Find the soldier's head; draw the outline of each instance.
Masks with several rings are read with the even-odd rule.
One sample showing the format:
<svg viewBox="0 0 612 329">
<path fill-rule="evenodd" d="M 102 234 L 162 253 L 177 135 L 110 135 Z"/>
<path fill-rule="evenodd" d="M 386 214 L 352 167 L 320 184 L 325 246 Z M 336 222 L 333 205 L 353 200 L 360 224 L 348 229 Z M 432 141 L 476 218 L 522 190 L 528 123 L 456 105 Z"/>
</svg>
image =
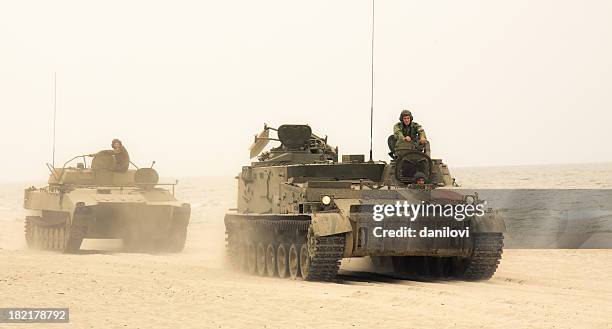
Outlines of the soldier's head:
<svg viewBox="0 0 612 329">
<path fill-rule="evenodd" d="M 412 122 L 413 118 L 412 113 L 408 110 L 403 110 L 400 115 L 400 116 L 399 120 L 405 125 L 407 126 L 408 125 Z"/>
<path fill-rule="evenodd" d="M 118 139 L 113 139 L 111 145 L 111 146 L 113 149 L 117 149 L 121 147 L 122 147 L 122 142 Z"/>
<path fill-rule="evenodd" d="M 425 185 L 426 181 L 426 177 L 425 174 L 421 172 L 417 172 L 415 175 L 415 181 L 417 185 Z"/>
</svg>

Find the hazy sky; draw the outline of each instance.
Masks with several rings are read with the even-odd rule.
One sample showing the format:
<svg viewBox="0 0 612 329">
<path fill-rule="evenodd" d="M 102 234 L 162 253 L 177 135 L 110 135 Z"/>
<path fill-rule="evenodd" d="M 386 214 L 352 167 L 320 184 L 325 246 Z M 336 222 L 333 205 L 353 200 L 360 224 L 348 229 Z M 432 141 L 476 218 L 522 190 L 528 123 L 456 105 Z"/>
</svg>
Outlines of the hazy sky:
<svg viewBox="0 0 612 329">
<path fill-rule="evenodd" d="M 57 162 L 81 154 L 108 148 L 112 138 L 122 138 L 134 162 L 143 166 L 155 160 L 162 176 L 232 175 L 249 162 L 247 148 L 265 121 L 274 126 L 284 123 L 308 123 L 342 152 L 367 154 L 369 143 L 371 0 L 276 1 L 0 1 L 0 95 L 2 160 L 0 181 L 40 178 L 47 175 L 44 163 L 51 160 L 52 142 L 53 72 L 57 72 Z M 386 139 L 402 108 L 412 109 L 416 120 L 425 127 L 435 157 L 441 157 L 452 166 L 501 165 L 612 161 L 612 1 L 553 1 L 531 0 L 499 1 L 376 1 L 374 154 L 377 159 L 387 160 Z"/>
</svg>

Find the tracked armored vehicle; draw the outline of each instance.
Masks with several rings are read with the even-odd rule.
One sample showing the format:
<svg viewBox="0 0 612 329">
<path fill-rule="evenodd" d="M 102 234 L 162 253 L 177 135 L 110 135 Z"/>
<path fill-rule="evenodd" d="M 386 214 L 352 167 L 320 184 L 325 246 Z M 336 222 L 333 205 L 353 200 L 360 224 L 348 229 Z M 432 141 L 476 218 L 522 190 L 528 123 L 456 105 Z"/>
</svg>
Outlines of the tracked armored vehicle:
<svg viewBox="0 0 612 329">
<path fill-rule="evenodd" d="M 25 236 L 28 246 L 32 248 L 65 252 L 75 252 L 79 250 L 83 239 L 122 239 L 127 251 L 162 252 L 180 252 L 184 246 L 190 215 L 190 204 L 178 202 L 174 195 L 174 184 L 158 184 L 159 176 L 153 168 L 142 168 L 125 172 L 114 172 L 115 161 L 112 155 L 98 153 L 93 159 L 88 169 L 86 156 L 78 156 L 70 160 L 60 169 L 47 164 L 51 173 L 46 187 L 40 188 L 31 187 L 25 190 L 24 207 L 31 214 L 25 218 Z M 78 163 L 76 167 L 66 167 L 69 163 L 82 158 L 83 162 Z M 164 185 L 172 186 L 172 191 L 161 187 Z"/>
<path fill-rule="evenodd" d="M 393 272 L 421 276 L 456 277 L 471 280 L 487 279 L 494 275 L 502 253 L 504 222 L 475 195 L 465 195 L 452 188 L 454 182 L 446 165 L 440 159 L 432 159 L 411 143 L 390 141 L 392 161 L 388 164 L 384 162 L 365 162 L 363 155 L 345 155 L 338 162 L 338 149 L 328 145 L 327 139 L 316 136 L 308 125 L 283 125 L 276 129 L 265 126 L 251 147 L 251 158 L 260 153 L 270 139 L 280 141 L 281 145 L 259 155 L 258 161 L 244 167 L 238 177 L 238 205 L 236 213 L 228 213 L 225 217 L 227 249 L 230 261 L 238 269 L 261 275 L 298 278 L 316 281 L 332 281 L 336 278 L 342 258 L 370 256 L 376 265 L 391 267 Z M 414 221 L 391 213 L 382 221 L 373 220 L 377 208 L 394 205 L 404 201 L 412 205 L 469 206 L 482 208 L 481 216 L 472 215 L 461 220 L 443 215 L 427 215 Z M 419 232 L 423 229 L 440 233 L 469 231 L 469 236 L 429 237 L 397 237 L 409 229 Z M 417 175 L 425 176 L 427 184 L 417 184 Z M 278 138 L 269 138 L 269 131 L 277 131 Z"/>
</svg>

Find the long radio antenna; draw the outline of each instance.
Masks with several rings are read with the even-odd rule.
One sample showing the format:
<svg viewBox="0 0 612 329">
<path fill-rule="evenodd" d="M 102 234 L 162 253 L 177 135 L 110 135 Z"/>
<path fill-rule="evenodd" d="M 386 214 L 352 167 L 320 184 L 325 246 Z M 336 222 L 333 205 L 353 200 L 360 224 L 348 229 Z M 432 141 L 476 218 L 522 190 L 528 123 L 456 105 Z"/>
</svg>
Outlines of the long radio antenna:
<svg viewBox="0 0 612 329">
<path fill-rule="evenodd" d="M 370 120 L 370 140 L 369 161 L 372 162 L 373 160 L 372 144 L 373 136 L 373 113 L 374 91 L 374 30 L 375 24 L 374 18 L 375 0 L 372 0 L 372 16 L 371 39 L 371 97 Z"/>
<path fill-rule="evenodd" d="M 53 139 L 52 160 L 52 164 L 54 168 L 55 166 L 55 158 L 56 138 L 56 120 L 57 100 L 57 75 L 55 71 L 54 73 L 54 96 L 53 101 L 54 99 L 53 106 Z"/>
</svg>

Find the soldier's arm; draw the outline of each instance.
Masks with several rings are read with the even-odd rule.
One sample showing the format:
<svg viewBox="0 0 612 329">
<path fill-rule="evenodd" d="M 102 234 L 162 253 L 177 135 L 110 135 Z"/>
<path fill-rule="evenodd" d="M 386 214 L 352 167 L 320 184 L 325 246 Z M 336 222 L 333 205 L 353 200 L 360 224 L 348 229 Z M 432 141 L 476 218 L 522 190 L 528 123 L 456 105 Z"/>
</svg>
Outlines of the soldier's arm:
<svg viewBox="0 0 612 329">
<path fill-rule="evenodd" d="M 401 140 L 405 138 L 404 133 L 403 135 L 402 127 L 401 123 L 399 123 L 394 125 L 393 130 L 394 136 L 395 136 L 397 140 Z"/>
<path fill-rule="evenodd" d="M 423 138 L 426 139 L 426 135 L 425 131 L 421 125 L 414 123 L 417 125 L 416 130 L 419 136 L 419 138 Z"/>
</svg>

